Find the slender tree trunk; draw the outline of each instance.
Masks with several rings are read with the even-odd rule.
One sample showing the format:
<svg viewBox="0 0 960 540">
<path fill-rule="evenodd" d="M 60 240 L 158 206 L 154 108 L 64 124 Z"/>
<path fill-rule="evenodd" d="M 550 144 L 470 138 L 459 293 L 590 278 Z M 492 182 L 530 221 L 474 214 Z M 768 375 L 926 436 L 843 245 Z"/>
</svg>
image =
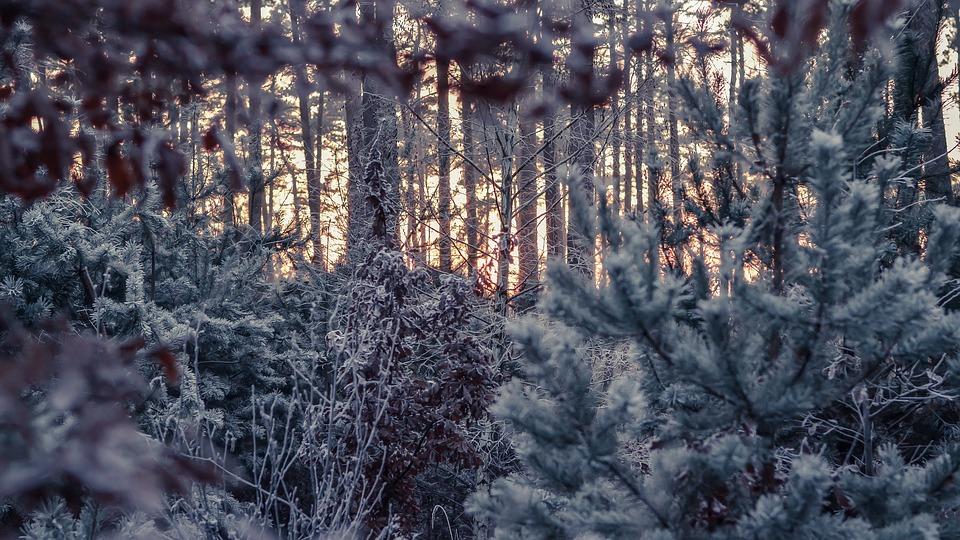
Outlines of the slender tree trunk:
<svg viewBox="0 0 960 540">
<path fill-rule="evenodd" d="M 437 73 L 437 86 L 438 112 L 437 116 L 438 142 L 437 146 L 438 160 L 438 185 L 439 241 L 439 271 L 450 273 L 452 269 L 451 206 L 450 161 L 450 146 L 451 136 L 449 109 L 449 60 L 441 57 L 436 61 Z"/>
<path fill-rule="evenodd" d="M 185 201 L 188 220 L 193 223 L 196 216 L 196 203 L 195 198 L 200 191 L 197 187 L 204 182 L 204 171 L 201 154 L 198 150 L 198 146 L 200 139 L 200 133 L 199 129 L 200 119 L 200 102 L 196 101 L 191 109 L 189 138 L 188 147 L 191 162 L 195 163 L 194 170 L 186 183 L 188 187 L 189 193 Z M 186 135 L 186 115 L 182 115 L 183 119 L 181 126 L 182 132 Z"/>
<path fill-rule="evenodd" d="M 728 33 L 730 45 L 730 69 L 728 107 L 728 124 L 732 126 L 736 115 L 739 86 L 743 81 L 739 79 L 740 51 L 742 45 L 740 36 L 733 23 L 735 16 L 739 16 L 739 6 L 736 6 L 731 9 L 731 19 Z M 743 185 L 741 164 L 739 160 L 735 160 L 732 166 L 736 181 L 739 185 Z M 735 145 L 736 138 L 732 137 L 731 138 Z"/>
<path fill-rule="evenodd" d="M 943 0 L 921 0 L 911 22 L 911 26 L 917 33 L 919 40 L 918 68 L 924 79 L 919 87 L 922 121 L 923 127 L 929 131 L 932 138 L 930 147 L 924 156 L 924 186 L 927 199 L 938 199 L 949 204 L 954 204 L 947 152 L 948 152 L 943 114 L 943 102 L 942 97 L 943 85 L 939 76 L 937 48 L 941 25 L 946 14 Z"/>
<path fill-rule="evenodd" d="M 465 224 L 468 273 L 472 276 L 476 275 L 479 249 L 477 206 L 477 172 L 471 164 L 464 161 L 462 175 L 466 199 L 465 210 Z M 473 133 L 473 126 L 474 118 L 472 101 L 464 93 L 460 93 L 461 113 L 461 126 L 463 145 L 463 153 L 465 157 L 475 164 L 477 155 Z"/>
<path fill-rule="evenodd" d="M 506 127 L 497 133 L 501 152 L 500 163 L 501 182 L 500 187 L 501 201 L 499 218 L 500 223 L 497 274 L 497 303 L 499 311 L 505 315 L 509 298 L 509 291 L 511 236 L 511 223 L 513 219 L 514 165 L 514 134 L 516 130 L 513 119 L 508 117 Z"/>
<path fill-rule="evenodd" d="M 405 114 L 401 114 L 401 121 L 403 133 L 403 156 L 405 163 L 404 174 L 405 180 L 404 193 L 407 219 L 405 237 L 405 243 L 409 256 L 414 263 L 421 266 L 425 265 L 426 260 L 423 254 L 423 245 L 419 232 L 422 225 L 421 206 L 425 201 L 417 195 L 418 183 L 418 174 L 417 167 L 420 162 L 420 141 L 417 135 L 417 125 L 414 119 L 414 115 L 404 109 Z M 413 82 L 413 107 L 420 107 L 422 95 L 422 77 L 417 76 Z M 419 54 L 421 34 L 418 29 L 413 48 L 413 55 Z"/>
<path fill-rule="evenodd" d="M 538 191 L 535 153 L 537 145 L 536 134 L 536 125 L 530 113 L 532 101 L 529 97 L 520 102 L 519 123 L 520 148 L 518 158 L 518 170 L 516 176 L 518 184 L 518 208 L 516 222 L 518 249 L 518 283 L 516 289 L 520 292 L 536 286 L 539 280 L 538 271 L 539 262 L 537 225 L 538 207 Z M 529 294 L 524 296 L 523 309 L 532 308 L 535 295 Z"/>
<path fill-rule="evenodd" d="M 954 22 L 954 39 L 952 44 L 954 52 L 957 56 L 957 64 L 956 68 L 958 73 L 960 73 L 960 0 L 950 0 L 949 6 Z M 960 77 L 957 77 L 957 87 L 958 95 L 960 95 Z"/>
<path fill-rule="evenodd" d="M 659 140 L 658 130 L 655 121 L 654 94 L 656 90 L 657 82 L 652 51 L 646 51 L 645 59 L 646 78 L 644 82 L 644 109 L 646 128 L 646 136 L 645 140 L 646 152 L 642 159 L 646 162 L 647 176 L 647 211 L 648 221 L 652 223 L 657 219 L 656 213 L 660 211 L 661 203 L 659 199 L 660 183 L 660 167 L 657 149 Z"/>
<path fill-rule="evenodd" d="M 614 203 L 620 208 L 622 197 L 621 154 L 623 135 L 621 130 L 620 115 L 620 105 L 619 90 L 612 94 L 609 112 L 613 117 L 613 131 L 611 136 L 613 196 Z M 616 29 L 616 11 L 611 9 L 608 15 L 608 34 L 609 66 L 611 74 L 618 69 L 619 61 L 619 54 L 617 50 Z"/>
<path fill-rule="evenodd" d="M 403 185 L 406 216 L 406 227 L 403 244 L 407 249 L 408 255 L 415 261 L 419 263 L 415 247 L 418 205 L 416 195 L 416 176 L 415 172 L 416 162 L 414 158 L 414 129 L 412 117 L 405 109 L 401 109 L 401 132 L 403 137 L 402 156 L 404 164 Z"/>
<path fill-rule="evenodd" d="M 237 82 L 235 76 L 229 75 L 225 78 L 226 94 L 225 113 L 226 135 L 231 146 L 235 144 L 236 136 L 237 106 L 238 95 Z M 224 179 L 223 212 L 222 216 L 225 232 L 236 225 L 235 211 L 235 197 L 233 187 L 229 179 L 229 175 L 224 175 Z"/>
<path fill-rule="evenodd" d="M 316 215 L 316 227 L 315 246 L 319 253 L 318 261 L 326 271 L 329 267 L 330 262 L 329 251 L 329 238 L 323 239 L 328 232 L 326 227 L 321 223 L 322 209 L 321 199 L 326 189 L 326 182 L 323 175 L 324 153 L 325 115 L 325 92 L 321 87 L 317 93 L 317 98 L 315 148 L 315 177 L 316 185 L 312 187 L 308 185 L 308 203 L 310 207 L 311 219 Z"/>
<path fill-rule="evenodd" d="M 301 133 L 301 141 L 304 151 L 304 163 L 307 188 L 307 197 L 309 213 L 309 238 L 312 250 L 313 262 L 321 261 L 320 229 L 320 205 L 319 200 L 320 190 L 318 168 L 314 145 L 310 104 L 312 85 L 308 78 L 304 64 L 299 64 L 294 67 L 295 79 L 294 83 L 297 96 Z M 291 24 L 291 31 L 294 43 L 300 44 L 302 40 L 299 27 L 299 19 L 304 16 L 303 7 L 303 0 L 289 0 L 288 7 Z M 294 190 L 294 217 L 298 233 L 300 228 L 301 218 L 301 209 L 299 193 L 295 186 Z"/>
<path fill-rule="evenodd" d="M 554 139 L 556 135 L 556 115 L 544 115 L 542 122 L 542 129 L 544 141 L 542 151 L 545 187 L 544 191 L 546 214 L 546 246 L 548 258 L 564 260 L 564 222 L 561 187 L 558 180 L 556 168 L 556 147 Z M 552 63 L 541 70 L 542 93 L 544 96 L 551 91 L 555 81 L 555 72 Z"/>
<path fill-rule="evenodd" d="M 385 237 L 389 242 L 397 243 L 398 235 L 397 225 L 400 189 L 397 146 L 398 138 L 397 114 L 393 98 L 393 91 L 375 74 L 364 76 L 361 99 L 362 113 L 363 167 L 367 167 L 375 147 L 383 169 L 382 176 L 387 199 L 380 202 L 386 210 Z M 376 41 L 370 45 L 386 61 L 396 63 L 396 52 L 393 33 L 393 16 L 395 0 L 378 0 L 360 4 L 360 17 L 363 24 L 376 29 Z M 369 230 L 369 219 L 364 219 L 364 231 Z M 363 200 L 357 202 L 365 208 L 369 204 Z M 358 248 L 362 244 L 354 242 L 353 248 Z M 362 241 L 362 237 L 355 237 L 355 241 Z"/>
<path fill-rule="evenodd" d="M 429 233 L 427 225 L 428 218 L 432 218 L 425 209 L 428 196 L 428 191 L 426 178 L 426 174 L 422 168 L 416 167 L 417 181 L 417 199 L 419 206 L 420 212 L 418 213 L 417 228 L 418 233 L 416 254 L 420 259 L 421 265 L 427 266 L 430 253 L 428 238 Z M 419 159 L 422 155 L 420 146 L 418 143 L 417 155 Z"/>
<path fill-rule="evenodd" d="M 669 148 L 669 154 L 672 194 L 672 217 L 674 229 L 678 234 L 683 227 L 683 187 L 681 174 L 680 149 L 678 130 L 678 121 L 676 97 L 674 89 L 676 82 L 676 70 L 675 61 L 669 61 L 665 66 L 667 81 Z M 677 58 L 675 38 L 673 2 L 670 2 L 670 14 L 665 21 L 665 42 L 668 51 L 672 51 L 672 57 Z M 683 252 L 678 235 L 673 240 L 674 254 L 677 267 L 682 273 L 683 265 Z"/>
<path fill-rule="evenodd" d="M 491 129 L 487 121 L 490 115 L 490 104 L 473 98 L 474 112 L 474 118 L 479 120 L 479 139 L 478 143 L 482 141 L 482 150 L 486 155 L 492 180 L 494 166 L 490 159 L 490 148 L 492 139 L 491 134 Z M 484 185 L 482 193 L 484 197 L 478 205 L 478 232 L 482 242 L 485 246 L 488 239 L 494 236 L 493 230 L 492 215 L 495 205 L 488 186 Z"/>
<path fill-rule="evenodd" d="M 642 54 L 636 57 L 636 67 L 632 77 L 636 80 L 633 84 L 637 89 L 633 92 L 633 104 L 635 108 L 635 124 L 631 140 L 633 144 L 633 157 L 636 197 L 635 211 L 636 215 L 641 216 L 648 205 L 644 205 L 644 178 L 643 169 L 647 139 L 644 131 L 645 99 L 649 83 L 647 78 L 650 74 L 645 72 L 644 58 Z M 638 32 L 646 24 L 641 17 L 640 10 L 636 11 L 635 21 Z"/>
<path fill-rule="evenodd" d="M 271 114 L 269 117 L 270 137 L 268 144 L 269 150 L 269 173 L 264 177 L 270 179 L 269 184 L 265 184 L 266 199 L 263 212 L 264 230 L 269 232 L 273 228 L 274 208 L 275 183 L 276 175 L 276 151 L 279 139 L 279 132 L 276 120 L 276 116 Z M 271 75 L 270 82 L 270 96 L 276 97 L 276 77 Z"/>
<path fill-rule="evenodd" d="M 261 80 L 248 80 L 249 124 L 250 134 L 248 138 L 249 184 L 248 224 L 258 233 L 263 233 L 263 213 L 265 204 L 264 179 L 262 167 L 262 147 L 261 143 L 262 127 L 261 94 Z M 255 31 L 261 27 L 261 0 L 251 0 L 251 25 Z"/>
<path fill-rule="evenodd" d="M 633 120 L 634 96 L 632 88 L 633 83 L 631 78 L 633 57 L 632 50 L 625 46 L 623 75 L 624 85 L 624 122 L 623 139 L 624 161 L 624 184 L 622 205 L 625 214 L 631 213 L 633 206 L 632 202 L 633 196 L 633 169 L 634 151 L 637 141 L 637 137 L 633 130 Z M 624 38 L 628 32 L 627 3 L 625 3 L 624 27 L 620 37 Z M 638 209 L 642 209 L 642 199 L 638 204 Z"/>
<path fill-rule="evenodd" d="M 571 105 L 571 115 L 575 118 L 571 131 L 571 142 L 570 153 L 578 155 L 574 165 L 576 188 L 571 185 L 570 196 L 575 197 L 574 189 L 580 189 L 580 196 L 587 205 L 594 206 L 596 194 L 594 180 L 595 148 L 594 144 L 595 118 L 595 108 L 585 104 Z M 591 8 L 585 7 L 576 14 L 574 28 L 576 29 L 570 63 L 571 75 L 581 87 L 588 88 L 591 83 L 595 60 L 594 33 Z M 567 264 L 588 276 L 594 276 L 595 239 L 585 231 L 593 229 L 592 224 L 579 222 L 580 217 L 588 213 L 575 211 L 572 206 L 568 214 L 567 241 Z"/>
<path fill-rule="evenodd" d="M 344 97 L 346 139 L 348 158 L 348 184 L 347 209 L 348 213 L 347 236 L 347 251 L 348 257 L 356 251 L 358 246 L 362 244 L 365 233 L 364 226 L 367 221 L 365 217 L 365 204 L 363 200 L 362 187 L 363 140 L 361 114 L 361 100 L 359 78 L 354 74 L 348 83 L 353 91 Z"/>
</svg>

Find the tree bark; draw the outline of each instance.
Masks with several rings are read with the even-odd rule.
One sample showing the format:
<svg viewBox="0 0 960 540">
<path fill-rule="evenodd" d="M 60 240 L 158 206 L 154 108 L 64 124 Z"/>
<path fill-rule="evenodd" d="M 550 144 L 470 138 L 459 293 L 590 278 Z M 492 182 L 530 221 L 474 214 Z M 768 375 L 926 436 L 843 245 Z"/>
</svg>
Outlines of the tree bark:
<svg viewBox="0 0 960 540">
<path fill-rule="evenodd" d="M 315 263 L 322 261 L 322 249 L 320 235 L 320 184 L 314 142 L 310 104 L 312 85 L 308 78 L 304 64 L 294 65 L 295 89 L 298 100 L 298 106 L 301 131 L 301 141 L 303 148 L 309 218 L 309 238 L 312 250 L 312 258 Z M 304 16 L 303 0 L 289 0 L 288 5 L 292 36 L 295 44 L 302 42 L 299 25 L 300 18 Z M 294 209 L 297 231 L 300 227 L 300 202 L 299 193 L 294 189 Z"/>
<path fill-rule="evenodd" d="M 518 293 L 536 286 L 539 280 L 538 271 L 539 262 L 537 225 L 538 207 L 538 193 L 536 163 L 536 125 L 530 113 L 532 103 L 529 97 L 521 102 L 518 121 L 520 142 L 518 161 L 519 169 L 516 174 L 518 186 L 518 210 L 516 214 L 516 223 L 518 250 L 518 281 L 516 289 Z M 524 302 L 524 308 L 532 307 L 533 302 Z M 523 297 L 532 300 L 536 296 L 529 294 Z"/>
<path fill-rule="evenodd" d="M 249 173 L 249 189 L 248 224 L 255 232 L 263 234 L 263 214 L 265 202 L 264 179 L 262 168 L 262 147 L 261 142 L 262 122 L 261 99 L 261 79 L 248 81 L 249 120 L 250 119 L 248 143 Z M 251 25 L 254 30 L 259 30 L 261 23 L 261 0 L 251 0 Z"/>
<path fill-rule="evenodd" d="M 673 60 L 665 63 L 668 105 L 669 155 L 671 177 L 672 199 L 671 203 L 674 232 L 679 233 L 683 227 L 683 187 L 681 174 L 679 137 L 678 132 L 677 99 L 674 91 L 676 82 L 676 59 L 678 55 L 675 42 L 675 35 L 673 2 L 669 3 L 670 14 L 665 21 L 665 40 L 668 56 L 672 56 Z M 674 249 L 675 264 L 682 273 L 683 266 L 683 254 L 679 236 L 675 235 L 672 241 Z"/>
<path fill-rule="evenodd" d="M 464 161 L 462 172 L 466 200 L 465 209 L 465 222 L 467 261 L 468 273 L 472 276 L 476 275 L 479 253 L 477 189 L 477 172 L 471 164 Z M 461 113 L 461 126 L 464 156 L 475 164 L 477 155 L 473 133 L 474 112 L 472 100 L 463 93 L 460 93 Z"/>
<path fill-rule="evenodd" d="M 546 221 L 546 242 L 547 258 L 564 260 L 564 222 L 561 187 L 558 180 L 556 168 L 556 147 L 554 139 L 556 135 L 556 114 L 547 114 L 542 118 L 542 129 L 544 142 L 541 155 L 544 169 Z M 546 96 L 553 88 L 555 84 L 555 70 L 552 63 L 542 68 L 541 77 L 542 95 Z"/>
<path fill-rule="evenodd" d="M 620 117 L 620 102 L 619 91 L 615 91 L 611 97 L 609 114 L 613 115 L 613 122 L 611 138 L 612 162 L 613 199 L 616 206 L 620 208 L 622 197 L 621 157 L 622 141 L 622 136 Z M 608 14 L 608 41 L 609 69 L 612 74 L 619 68 L 619 54 L 616 48 L 617 44 L 615 18 L 616 13 L 612 8 Z"/>
<path fill-rule="evenodd" d="M 632 50 L 625 46 L 623 75 L 624 85 L 624 122 L 623 139 L 624 161 L 624 184 L 622 205 L 625 214 L 629 214 L 633 208 L 634 152 L 637 140 L 633 125 L 634 94 L 632 88 L 633 82 L 631 78 L 633 57 Z M 627 2 L 624 6 L 624 25 L 622 29 L 621 38 L 624 42 L 629 31 Z M 642 199 L 637 204 L 637 209 L 642 211 Z M 637 123 L 639 128 L 639 117 Z"/>
<path fill-rule="evenodd" d="M 225 113 L 226 135 L 231 146 L 235 144 L 236 134 L 237 110 L 238 90 L 236 76 L 228 75 L 225 80 L 225 90 L 226 94 Z M 229 179 L 229 175 L 224 175 L 224 182 L 223 209 L 222 218 L 224 225 L 224 229 L 227 230 L 236 226 L 236 216 L 234 187 Z"/>
<path fill-rule="evenodd" d="M 595 127 L 595 107 L 586 104 L 571 104 L 571 114 L 574 119 L 571 129 L 570 154 L 578 156 L 574 161 L 574 183 L 570 187 L 570 203 L 576 196 L 574 189 L 579 189 L 584 203 L 590 206 L 595 205 L 594 163 L 595 159 L 594 135 Z M 575 17 L 574 27 L 579 34 L 575 36 L 571 55 L 570 66 L 571 75 L 582 88 L 588 88 L 592 82 L 595 59 L 594 31 L 592 20 L 592 10 L 584 5 Z M 567 264 L 585 275 L 592 277 L 594 273 L 595 255 L 594 238 L 584 232 L 592 229 L 592 223 L 579 223 L 580 216 L 588 213 L 575 211 L 572 204 L 568 213 L 567 240 Z"/>
<path fill-rule="evenodd" d="M 646 162 L 647 176 L 647 221 L 653 223 L 657 217 L 656 213 L 660 211 L 661 203 L 659 199 L 660 183 L 660 167 L 657 152 L 659 137 L 655 121 L 654 94 L 657 86 L 657 82 L 652 51 L 647 51 L 645 55 L 645 62 L 646 78 L 644 82 L 644 109 L 646 133 L 645 142 L 646 150 L 641 159 Z"/>
<path fill-rule="evenodd" d="M 436 63 L 437 73 L 437 127 L 439 140 L 437 144 L 438 162 L 438 181 L 439 245 L 439 268 L 441 272 L 452 273 L 451 205 L 450 162 L 450 135 L 449 98 L 449 60 L 439 56 Z"/>
<path fill-rule="evenodd" d="M 398 140 L 398 123 L 392 88 L 374 73 L 363 77 L 361 101 L 362 141 L 362 168 L 367 168 L 372 157 L 376 154 L 382 167 L 382 179 L 386 199 L 378 202 L 387 209 L 384 235 L 392 243 L 397 244 L 398 237 L 399 195 L 400 187 L 397 146 Z M 376 40 L 370 46 L 383 60 L 395 64 L 396 58 L 393 31 L 394 0 L 379 0 L 360 4 L 361 23 L 376 29 Z M 354 252 L 366 245 L 370 224 L 369 202 L 362 194 L 356 204 L 362 209 L 360 229 L 354 231 L 352 245 L 348 247 L 348 252 Z"/>
<path fill-rule="evenodd" d="M 500 224 L 498 253 L 497 258 L 497 303 L 499 311 L 505 315 L 509 296 L 509 290 L 511 238 L 511 223 L 513 218 L 514 186 L 514 138 L 515 128 L 513 119 L 508 117 L 506 125 L 503 129 L 498 128 L 497 136 L 501 152 L 500 161 L 500 173 L 501 177 L 500 190 L 501 199 L 499 220 Z"/>
<path fill-rule="evenodd" d="M 943 84 L 939 76 L 937 46 L 941 25 L 946 14 L 943 0 L 921 0 L 910 24 L 912 30 L 916 30 L 918 42 L 918 71 L 923 80 L 918 86 L 923 128 L 929 130 L 931 137 L 931 144 L 924 156 L 924 190 L 927 199 L 935 199 L 950 204 L 954 204 L 947 152 L 948 152 L 943 113 L 943 102 L 942 98 Z"/>
</svg>

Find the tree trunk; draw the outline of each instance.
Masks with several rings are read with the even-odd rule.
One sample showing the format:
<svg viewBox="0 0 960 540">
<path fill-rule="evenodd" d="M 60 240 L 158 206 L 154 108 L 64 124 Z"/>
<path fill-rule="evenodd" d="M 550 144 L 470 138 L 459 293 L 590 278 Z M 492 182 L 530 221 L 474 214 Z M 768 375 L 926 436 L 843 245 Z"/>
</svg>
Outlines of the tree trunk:
<svg viewBox="0 0 960 540">
<path fill-rule="evenodd" d="M 737 108 L 737 99 L 739 86 L 743 81 L 739 79 L 739 73 L 740 57 L 742 45 L 742 40 L 733 23 L 735 16 L 739 16 L 739 6 L 731 7 L 731 20 L 728 33 L 730 44 L 730 69 L 728 107 L 728 122 L 729 126 L 733 126 Z M 735 159 L 732 166 L 737 185 L 743 185 L 742 172 L 740 161 Z M 736 145 L 736 138 L 731 137 L 731 141 Z"/>
<path fill-rule="evenodd" d="M 543 140 L 542 157 L 544 171 L 546 220 L 546 249 L 548 258 L 564 260 L 564 222 L 561 187 L 558 180 L 556 168 L 556 147 L 554 139 L 556 135 L 556 114 L 552 114 L 543 116 L 542 123 Z M 555 72 L 552 63 L 543 68 L 541 72 L 542 93 L 544 96 L 553 89 L 555 82 Z"/>
<path fill-rule="evenodd" d="M 657 86 L 657 82 L 652 51 L 647 51 L 645 55 L 645 63 L 646 77 L 644 82 L 643 101 L 646 129 L 645 145 L 646 149 L 645 155 L 640 158 L 646 162 L 647 176 L 647 216 L 648 222 L 653 223 L 657 218 L 656 214 L 660 211 L 661 203 L 659 199 L 660 183 L 660 168 L 657 150 L 659 139 L 658 131 L 655 121 L 654 94 Z M 638 183 L 638 191 L 641 184 Z"/>
<path fill-rule="evenodd" d="M 568 214 L 567 239 L 567 264 L 587 276 L 594 276 L 594 246 L 595 240 L 590 232 L 593 228 L 592 223 L 580 223 L 580 217 L 589 213 L 575 211 L 572 204 L 576 194 L 573 189 L 580 189 L 580 196 L 585 204 L 592 207 L 595 203 L 594 167 L 595 157 L 594 137 L 595 125 L 595 108 L 585 104 L 571 104 L 571 114 L 574 118 L 571 134 L 570 155 L 577 155 L 573 166 L 576 186 L 571 185 L 570 189 L 571 205 Z M 592 19 L 592 10 L 585 6 L 578 13 L 574 27 L 578 33 L 575 37 L 570 61 L 571 75 L 582 88 L 588 88 L 592 81 L 595 56 L 594 33 Z"/>
<path fill-rule="evenodd" d="M 438 101 L 437 116 L 438 141 L 437 145 L 438 161 L 438 185 L 439 241 L 439 268 L 441 272 L 450 273 L 452 269 L 451 206 L 450 161 L 450 135 L 449 98 L 449 60 L 441 57 L 436 61 L 437 75 L 437 97 Z"/>
<path fill-rule="evenodd" d="M 672 218 L 675 234 L 672 240 L 676 267 L 682 272 L 683 264 L 683 254 L 679 234 L 683 227 L 683 187 L 681 173 L 677 107 L 675 91 L 676 77 L 675 60 L 667 62 L 665 66 L 667 81 L 669 148 L 669 156 L 671 176 L 672 198 Z M 668 56 L 678 57 L 675 43 L 674 14 L 672 2 L 670 2 L 670 15 L 665 19 L 665 40 Z"/>
<path fill-rule="evenodd" d="M 236 76 L 228 75 L 225 80 L 225 90 L 226 94 L 225 113 L 226 135 L 231 146 L 235 144 L 236 132 L 237 110 L 238 90 Z M 234 187 L 229 179 L 229 175 L 224 175 L 224 181 L 223 210 L 222 217 L 225 231 L 236 225 L 235 208 L 235 200 Z"/>
<path fill-rule="evenodd" d="M 316 214 L 316 248 L 319 252 L 319 262 L 326 271 L 329 267 L 330 262 L 329 251 L 329 238 L 323 238 L 328 235 L 328 227 L 321 223 L 321 199 L 326 188 L 323 173 L 323 156 L 325 125 L 325 94 L 322 87 L 317 93 L 316 130 L 315 141 L 315 175 L 316 185 L 312 187 L 308 185 L 308 202 L 310 206 L 311 220 Z"/>
<path fill-rule="evenodd" d="M 615 91 L 611 97 L 609 113 L 614 116 L 611 136 L 612 164 L 613 199 L 616 206 L 621 207 L 622 192 L 621 161 L 622 136 L 620 118 L 620 106 L 619 91 Z M 619 55 L 616 49 L 617 44 L 615 18 L 616 12 L 611 9 L 608 15 L 608 35 L 609 67 L 611 73 L 618 69 L 619 61 Z"/>
<path fill-rule="evenodd" d="M 359 79 L 354 75 L 348 83 L 353 91 L 344 97 L 346 138 L 348 157 L 348 194 L 347 209 L 348 213 L 346 238 L 347 242 L 347 253 L 348 259 L 362 243 L 365 235 L 364 226 L 367 222 L 365 218 L 362 185 L 363 142 L 361 114 L 361 101 Z"/>
<path fill-rule="evenodd" d="M 513 216 L 513 198 L 514 136 L 515 131 L 512 118 L 508 117 L 506 126 L 502 129 L 498 129 L 497 137 L 501 151 L 500 164 L 501 183 L 500 188 L 501 200 L 499 221 L 500 227 L 498 242 L 497 304 L 500 312 L 505 314 L 509 297 L 509 283 L 511 240 L 511 224 Z"/>
<path fill-rule="evenodd" d="M 262 168 L 262 157 L 261 134 L 262 130 L 261 87 L 262 81 L 258 78 L 248 82 L 249 119 L 250 119 L 248 143 L 249 175 L 249 189 L 248 224 L 258 233 L 263 233 L 263 214 L 265 202 L 264 179 Z M 251 25 L 254 30 L 259 30 L 261 23 L 261 0 L 251 0 Z"/>
<path fill-rule="evenodd" d="M 633 130 L 633 119 L 634 97 L 631 78 L 633 57 L 632 50 L 625 46 L 623 75 L 624 85 L 624 122 L 623 139 L 624 161 L 624 184 L 622 205 L 625 214 L 629 214 L 632 210 L 634 166 L 634 150 L 637 143 L 637 137 Z M 627 13 L 625 9 L 625 21 L 623 31 L 621 35 L 624 42 L 628 32 Z M 638 210 L 642 210 L 642 199 L 637 204 Z"/>
<path fill-rule="evenodd" d="M 477 205 L 477 172 L 471 164 L 464 161 L 462 172 L 466 200 L 465 211 L 466 215 L 464 224 L 466 235 L 467 265 L 469 275 L 475 276 L 477 271 L 479 248 Z M 473 127 L 474 117 L 472 100 L 463 93 L 460 93 L 461 111 L 461 127 L 463 142 L 463 153 L 465 157 L 475 164 L 477 155 L 473 133 Z"/>
<path fill-rule="evenodd" d="M 518 158 L 519 169 L 516 174 L 518 186 L 518 210 L 516 214 L 516 224 L 518 248 L 518 274 L 517 293 L 536 286 L 539 280 L 538 271 L 539 260 L 538 251 L 537 219 L 538 213 L 538 195 L 536 161 L 536 125 L 530 113 L 532 99 L 526 98 L 521 102 L 519 114 L 519 126 L 520 146 Z M 532 307 L 534 295 L 528 293 L 524 298 L 524 309 Z"/>
<path fill-rule="evenodd" d="M 378 154 L 382 170 L 382 180 L 387 199 L 378 202 L 386 209 L 385 237 L 390 243 L 397 243 L 398 236 L 397 225 L 400 189 L 397 146 L 398 134 L 397 118 L 392 89 L 375 74 L 368 74 L 363 78 L 361 101 L 362 115 L 363 167 L 368 167 L 374 154 Z M 394 0 L 381 0 L 360 4 L 361 23 L 376 29 L 376 40 L 371 45 L 372 49 L 385 60 L 395 64 L 396 58 L 393 31 Z M 364 208 L 363 231 L 369 231 L 370 222 L 368 208 L 369 202 L 363 197 L 358 203 Z M 353 250 L 365 246 L 366 235 L 354 236 Z"/>
<path fill-rule="evenodd" d="M 294 65 L 295 87 L 298 100 L 299 116 L 301 131 L 301 142 L 303 147 L 305 172 L 309 213 L 309 238 L 312 250 L 312 258 L 315 263 L 321 260 L 320 221 L 320 186 L 317 161 L 315 154 L 310 106 L 310 99 L 312 91 L 312 85 L 308 78 L 304 64 Z M 289 0 L 288 5 L 292 36 L 295 44 L 300 44 L 302 40 L 299 27 L 299 18 L 304 16 L 303 7 L 303 0 Z M 298 233 L 300 228 L 301 211 L 299 194 L 295 188 L 293 193 L 294 199 L 294 217 Z"/>
<path fill-rule="evenodd" d="M 939 76 L 938 66 L 937 45 L 941 25 L 946 14 L 942 0 L 924 0 L 919 3 L 910 25 L 918 34 L 918 74 L 923 77 L 922 82 L 918 85 L 923 127 L 929 131 L 932 138 L 930 147 L 924 156 L 924 191 L 927 199 L 936 199 L 949 204 L 954 204 L 947 152 L 948 152 L 943 114 L 942 97 L 943 85 Z"/>
</svg>

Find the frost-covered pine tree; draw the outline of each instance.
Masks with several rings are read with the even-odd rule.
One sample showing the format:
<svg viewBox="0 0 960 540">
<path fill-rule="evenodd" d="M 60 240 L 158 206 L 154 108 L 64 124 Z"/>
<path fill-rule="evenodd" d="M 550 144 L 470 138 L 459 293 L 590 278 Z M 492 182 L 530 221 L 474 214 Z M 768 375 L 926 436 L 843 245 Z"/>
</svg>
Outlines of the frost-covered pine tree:
<svg viewBox="0 0 960 540">
<path fill-rule="evenodd" d="M 853 3 L 827 2 L 783 2 L 774 14 L 769 40 L 768 76 L 744 83 L 731 126 L 709 95 L 683 80 L 675 90 L 685 99 L 688 129 L 711 153 L 713 171 L 732 171 L 734 161 L 748 169 L 747 186 L 733 186 L 735 213 L 713 213 L 713 229 L 701 256 L 688 243 L 690 277 L 666 271 L 660 261 L 663 247 L 657 230 L 636 220 L 621 219 L 601 196 L 596 231 L 603 239 L 603 270 L 596 283 L 561 265 L 552 265 L 542 309 L 550 321 L 523 323 L 513 330 L 518 344 L 525 352 L 524 381 L 512 381 L 493 409 L 510 430 L 524 469 L 474 496 L 473 512 L 496 523 L 499 538 L 765 539 L 770 538 L 883 539 L 960 537 L 956 405 L 960 316 L 940 306 L 960 234 L 960 210 L 915 202 L 924 212 L 921 254 L 900 248 L 901 192 L 919 178 L 907 155 L 916 155 L 918 137 L 905 125 L 885 132 L 883 90 L 893 73 L 889 39 L 875 38 L 879 45 L 857 52 L 858 35 L 849 32 Z M 590 342 L 629 342 L 631 366 L 610 381 L 596 375 Z M 808 32 L 824 26 L 818 53 Z"/>
</svg>

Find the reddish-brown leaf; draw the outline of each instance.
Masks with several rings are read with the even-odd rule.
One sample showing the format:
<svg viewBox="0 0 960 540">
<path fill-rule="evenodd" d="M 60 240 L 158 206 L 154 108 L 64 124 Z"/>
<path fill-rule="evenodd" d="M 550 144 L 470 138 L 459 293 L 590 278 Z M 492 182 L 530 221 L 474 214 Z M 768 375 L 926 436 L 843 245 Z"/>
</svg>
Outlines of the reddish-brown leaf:
<svg viewBox="0 0 960 540">
<path fill-rule="evenodd" d="M 178 377 L 178 368 L 175 355 L 165 346 L 160 346 L 153 350 L 150 354 L 160 365 L 163 371 L 165 376 L 170 384 L 176 384 Z"/>
<path fill-rule="evenodd" d="M 123 155 L 120 146 L 120 141 L 114 141 L 108 148 L 106 154 L 106 166 L 108 178 L 113 188 L 114 194 L 119 197 L 125 196 L 133 186 L 134 182 L 134 177 L 132 169 L 128 159 Z"/>
</svg>

